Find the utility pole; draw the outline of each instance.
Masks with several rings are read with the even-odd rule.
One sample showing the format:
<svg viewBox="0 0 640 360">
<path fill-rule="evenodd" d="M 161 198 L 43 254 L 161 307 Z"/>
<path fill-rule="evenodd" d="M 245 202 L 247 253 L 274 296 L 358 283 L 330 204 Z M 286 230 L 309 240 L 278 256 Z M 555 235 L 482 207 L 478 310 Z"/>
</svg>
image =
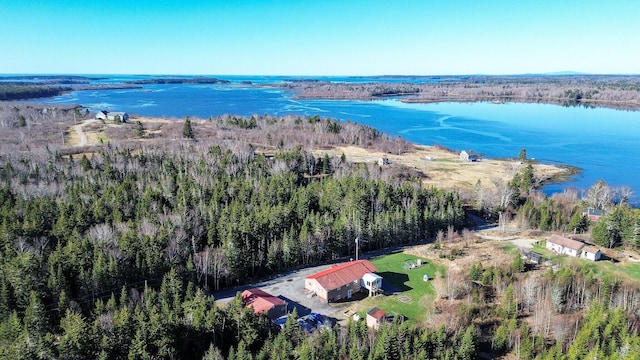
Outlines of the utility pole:
<svg viewBox="0 0 640 360">
<path fill-rule="evenodd" d="M 355 256 L 355 260 L 358 261 L 358 251 L 359 239 L 357 236 L 355 239 L 356 249 Z"/>
</svg>

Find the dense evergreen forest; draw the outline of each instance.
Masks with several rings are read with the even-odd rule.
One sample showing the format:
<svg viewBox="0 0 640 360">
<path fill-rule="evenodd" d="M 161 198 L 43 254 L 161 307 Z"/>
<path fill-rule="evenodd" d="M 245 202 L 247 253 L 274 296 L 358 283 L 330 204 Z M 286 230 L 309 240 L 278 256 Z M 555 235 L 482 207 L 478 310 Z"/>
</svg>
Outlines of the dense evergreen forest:
<svg viewBox="0 0 640 360">
<path fill-rule="evenodd" d="M 210 291 L 234 285 L 301 266 L 350 256 L 356 235 L 364 251 L 438 238 L 443 232 L 462 230 L 466 224 L 463 201 L 458 192 L 422 187 L 419 174 L 386 170 L 375 164 L 350 164 L 342 158 L 315 157 L 290 137 L 295 131 L 328 143 L 339 141 L 400 149 L 407 145 L 370 129 L 318 118 L 228 117 L 199 121 L 177 121 L 162 136 L 135 123 L 117 125 L 112 134 L 130 134 L 126 140 L 107 141 L 97 147 L 68 150 L 59 139 L 83 112 L 74 107 L 46 108 L 11 104 L 3 108 L 1 122 L 4 143 L 0 160 L 0 358 L 131 359 L 165 358 L 248 359 L 466 359 L 512 355 L 525 359 L 639 358 L 640 354 L 637 317 L 640 312 L 640 293 L 635 285 L 607 278 L 579 267 L 529 277 L 522 264 L 499 266 L 478 263 L 457 281 L 439 279 L 438 299 L 449 306 L 445 323 L 410 324 L 395 322 L 375 331 L 355 321 L 310 335 L 303 332 L 293 318 L 279 331 L 264 317 L 257 317 L 237 298 L 226 308 L 217 307 Z M 527 215 L 556 200 L 530 197 L 526 170 L 509 185 L 509 199 L 487 212 L 514 210 L 529 199 Z M 549 208 L 568 209 L 560 220 L 549 224 L 566 224 L 580 207 L 563 203 Z M 259 150 L 257 132 L 274 144 Z M 481 283 L 482 287 L 469 287 L 466 278 Z M 227 140 L 203 136 L 215 133 Z"/>
<path fill-rule="evenodd" d="M 16 85 L 8 85 L 0 83 L 0 100 L 21 100 L 35 98 L 51 97 L 59 95 L 66 91 L 70 91 L 71 87 L 55 86 L 33 85 L 26 85 L 22 84 Z"/>
</svg>

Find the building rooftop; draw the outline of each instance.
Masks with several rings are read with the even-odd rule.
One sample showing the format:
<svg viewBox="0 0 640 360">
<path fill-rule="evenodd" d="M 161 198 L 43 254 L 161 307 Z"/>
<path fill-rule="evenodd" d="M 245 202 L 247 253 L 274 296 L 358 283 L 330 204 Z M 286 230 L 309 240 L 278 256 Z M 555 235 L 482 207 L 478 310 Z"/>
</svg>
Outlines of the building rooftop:
<svg viewBox="0 0 640 360">
<path fill-rule="evenodd" d="M 575 240 L 569 238 L 553 234 L 555 235 L 551 235 L 547 241 L 573 250 L 579 250 L 586 245 L 582 242 L 581 241 Z"/>
<path fill-rule="evenodd" d="M 252 307 L 255 313 L 259 315 L 264 312 L 268 311 L 275 306 L 282 305 L 286 305 L 285 301 L 266 292 L 262 290 L 258 289 L 248 289 L 243 291 L 241 295 L 244 302 L 247 307 Z"/>
<path fill-rule="evenodd" d="M 377 269 L 369 260 L 359 260 L 357 261 L 353 261 L 332 266 L 325 270 L 306 277 L 308 279 L 316 279 L 322 287 L 328 290 L 332 290 L 345 285 L 351 282 L 361 279 L 365 274 L 375 272 Z"/>
<path fill-rule="evenodd" d="M 377 320 L 379 320 L 385 317 L 386 313 L 385 311 L 380 309 L 376 307 L 372 307 L 367 313 L 367 315 L 372 317 Z"/>
<path fill-rule="evenodd" d="M 596 247 L 594 246 L 586 246 L 581 250 L 584 252 L 595 254 L 600 250 Z"/>
</svg>

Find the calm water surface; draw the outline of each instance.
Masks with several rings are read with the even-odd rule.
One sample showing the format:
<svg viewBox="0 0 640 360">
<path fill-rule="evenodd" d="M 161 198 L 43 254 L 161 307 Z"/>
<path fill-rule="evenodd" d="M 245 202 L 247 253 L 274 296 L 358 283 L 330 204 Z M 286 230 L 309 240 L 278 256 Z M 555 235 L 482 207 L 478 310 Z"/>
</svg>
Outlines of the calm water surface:
<svg viewBox="0 0 640 360">
<path fill-rule="evenodd" d="M 275 88 L 253 88 L 239 83 L 244 80 L 260 83 L 278 82 L 283 79 L 267 77 L 228 77 L 234 83 L 226 85 L 145 85 L 143 89 L 92 91 L 79 91 L 47 100 L 53 103 L 79 103 L 94 111 L 110 109 L 148 116 L 184 117 L 191 116 L 206 118 L 226 114 L 250 115 L 257 114 L 287 115 L 294 114 L 337 118 L 371 126 L 390 134 L 400 136 L 415 143 L 427 145 L 439 144 L 457 150 L 474 150 L 489 157 L 516 157 L 522 148 L 526 148 L 529 156 L 546 163 L 574 165 L 583 169 L 581 174 L 567 183 L 545 186 L 546 193 L 558 192 L 569 186 L 586 189 L 601 178 L 613 186 L 628 185 L 640 196 L 640 112 L 533 104 L 453 103 L 423 104 L 405 104 L 396 100 L 374 101 L 373 102 L 293 99 L 291 94 Z M 349 81 L 350 78 L 337 78 L 337 81 Z M 115 81 L 113 76 L 101 82 Z"/>
</svg>

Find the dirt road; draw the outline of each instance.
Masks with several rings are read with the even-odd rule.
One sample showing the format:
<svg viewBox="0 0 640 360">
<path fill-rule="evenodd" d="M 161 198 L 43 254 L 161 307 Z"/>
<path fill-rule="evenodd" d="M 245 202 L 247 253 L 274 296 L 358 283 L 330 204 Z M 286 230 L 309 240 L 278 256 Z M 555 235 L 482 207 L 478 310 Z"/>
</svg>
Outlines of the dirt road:
<svg viewBox="0 0 640 360">
<path fill-rule="evenodd" d="M 87 125 L 97 121 L 96 119 L 91 119 L 81 122 L 81 123 L 74 126 L 75 130 L 79 137 L 80 138 L 79 143 L 75 144 L 74 146 L 86 146 L 88 142 L 87 137 L 83 130 L 83 127 Z"/>
</svg>

